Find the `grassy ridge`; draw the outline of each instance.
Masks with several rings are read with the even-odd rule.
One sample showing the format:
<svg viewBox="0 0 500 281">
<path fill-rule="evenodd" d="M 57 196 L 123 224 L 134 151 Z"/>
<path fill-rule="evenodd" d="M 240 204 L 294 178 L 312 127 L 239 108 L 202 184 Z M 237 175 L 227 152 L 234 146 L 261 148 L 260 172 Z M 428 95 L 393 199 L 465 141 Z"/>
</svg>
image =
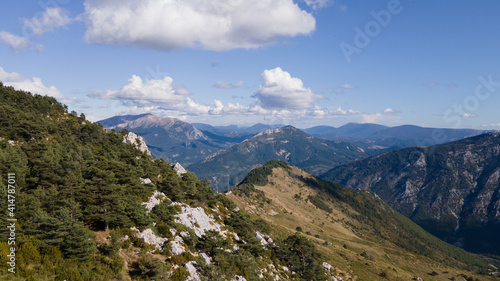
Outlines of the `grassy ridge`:
<svg viewBox="0 0 500 281">
<path fill-rule="evenodd" d="M 250 191 L 247 185 L 240 185 L 234 188 L 231 197 L 239 206 L 248 210 L 256 216 L 268 220 L 277 230 L 285 235 L 298 229 L 306 233 L 333 262 L 351 270 L 359 277 L 363 277 L 369 280 L 403 280 L 409 276 L 419 276 L 428 279 L 423 275 L 438 273 L 434 280 L 442 280 L 444 271 L 450 278 L 462 275 L 472 276 L 476 273 L 474 280 L 488 280 L 486 273 L 492 260 L 465 251 L 442 241 L 427 232 L 407 218 L 393 210 L 381 200 L 375 197 L 371 192 L 349 189 L 337 184 L 320 180 L 286 163 L 279 165 L 273 163 L 268 166 L 264 166 L 253 171 L 253 175 L 265 175 L 267 179 L 250 180 L 266 186 L 253 186 L 254 192 L 248 196 L 246 191 L 239 193 L 240 188 Z M 395 262 L 395 260 L 408 260 L 407 262 Z M 387 278 L 379 276 L 387 273 Z M 287 167 L 282 170 L 279 166 Z M 273 172 L 269 173 L 270 168 Z"/>
</svg>

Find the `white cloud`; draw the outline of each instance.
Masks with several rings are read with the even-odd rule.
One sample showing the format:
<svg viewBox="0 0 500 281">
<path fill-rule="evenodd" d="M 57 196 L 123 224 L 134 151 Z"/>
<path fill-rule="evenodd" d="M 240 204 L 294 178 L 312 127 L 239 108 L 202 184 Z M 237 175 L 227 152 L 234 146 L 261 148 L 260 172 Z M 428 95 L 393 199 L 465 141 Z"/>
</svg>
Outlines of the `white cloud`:
<svg viewBox="0 0 500 281">
<path fill-rule="evenodd" d="M 96 91 L 88 95 L 91 97 L 95 97 L 105 99 L 111 99 L 120 100 L 123 102 L 130 102 L 133 104 L 144 106 L 152 105 L 157 103 L 165 105 L 170 104 L 170 105 L 185 101 L 185 94 L 189 92 L 182 88 L 176 88 L 172 86 L 173 78 L 166 76 L 162 79 L 154 80 L 156 79 L 151 79 L 144 81 L 137 75 L 133 75 L 128 81 L 129 83 L 120 89 L 116 90 Z"/>
<path fill-rule="evenodd" d="M 339 107 L 335 110 L 331 111 L 332 114 L 337 115 L 346 115 L 361 114 L 361 112 L 360 111 L 356 111 L 351 109 L 347 110 L 345 110 L 340 107 Z"/>
<path fill-rule="evenodd" d="M 241 87 L 245 85 L 246 84 L 242 81 L 240 81 L 236 83 L 230 83 L 222 81 L 216 81 L 218 82 L 214 83 L 213 87 L 218 88 L 223 88 L 228 89 Z"/>
<path fill-rule="evenodd" d="M 95 98 L 119 100 L 123 106 L 128 108 L 121 113 L 128 114 L 139 114 L 149 112 L 161 116 L 167 116 L 180 118 L 229 118 L 237 120 L 242 117 L 262 118 L 270 120 L 299 120 L 304 117 L 319 118 L 336 118 L 347 115 L 360 114 L 362 113 L 351 109 L 347 110 L 339 108 L 332 110 L 311 103 L 321 97 L 304 88 L 301 79 L 291 77 L 289 73 L 278 68 L 270 70 L 263 71 L 263 83 L 260 88 L 255 101 L 248 105 L 217 100 L 207 103 L 198 103 L 193 96 L 187 96 L 188 91 L 183 88 L 173 85 L 173 78 L 166 76 L 161 79 L 150 79 L 144 80 L 133 74 L 125 86 L 116 90 L 95 91 L 88 96 Z"/>
<path fill-rule="evenodd" d="M 359 87 L 349 84 L 344 84 L 334 89 L 336 93 L 341 94 L 345 91 L 343 90 L 350 89 L 354 89 Z"/>
<path fill-rule="evenodd" d="M 304 0 L 305 3 L 310 6 L 314 9 L 317 9 L 325 7 L 329 5 L 330 4 L 330 0 Z"/>
<path fill-rule="evenodd" d="M 485 124 L 481 126 L 485 127 L 500 127 L 500 123 L 493 123 L 489 124 Z"/>
<path fill-rule="evenodd" d="M 45 33 L 51 32 L 60 27 L 66 26 L 76 20 L 71 18 L 68 15 L 68 11 L 62 8 L 58 7 L 51 7 L 46 9 L 44 13 L 40 16 L 29 19 L 22 19 L 24 26 L 24 31 L 31 33 L 29 34 L 41 35 Z"/>
<path fill-rule="evenodd" d="M 391 108 L 387 108 L 383 110 L 383 113 L 386 114 L 395 114 L 400 112 Z"/>
<path fill-rule="evenodd" d="M 322 98 L 320 95 L 314 94 L 309 88 L 304 88 L 302 80 L 291 76 L 288 72 L 284 71 L 278 66 L 276 69 L 266 70 L 262 73 L 262 82 L 257 93 L 254 96 L 262 107 L 266 108 L 283 109 L 303 109 L 310 108 L 315 100 Z"/>
<path fill-rule="evenodd" d="M 465 113 L 461 115 L 461 117 L 466 118 L 478 117 L 477 115 L 470 113 Z"/>
<path fill-rule="evenodd" d="M 358 87 L 353 85 L 348 84 L 344 84 L 340 86 L 340 88 L 345 89 L 353 89 Z"/>
<path fill-rule="evenodd" d="M 3 84 L 7 86 L 11 86 L 17 90 L 22 90 L 30 92 L 33 94 L 36 94 L 50 96 L 56 98 L 59 102 L 68 103 L 75 102 L 75 99 L 68 98 L 63 95 L 55 86 L 50 86 L 48 87 L 43 84 L 40 78 L 34 76 L 32 79 L 28 79 L 22 76 L 21 74 L 13 72 L 11 73 L 6 72 L 1 66 L 0 68 L 0 80 Z"/>
<path fill-rule="evenodd" d="M 164 50 L 168 51 L 181 48 L 198 48 L 218 51 L 239 48 L 257 48 L 275 43 L 284 38 L 310 34 L 315 28 L 315 20 L 313 16 L 300 8 L 291 0 L 216 0 L 210 1 L 188 0 L 146 0 L 140 1 L 126 0 L 122 1 L 110 0 L 85 0 L 85 16 L 87 27 L 85 38 L 87 42 L 92 43 L 132 46 Z"/>
<path fill-rule="evenodd" d="M 38 51 L 42 51 L 43 49 L 43 45 L 37 44 L 34 43 L 27 38 L 14 35 L 8 32 L 4 31 L 0 31 L 0 40 L 11 48 L 16 51 L 22 51 L 30 49 Z"/>
<path fill-rule="evenodd" d="M 363 123 L 376 123 L 380 121 L 383 117 L 383 115 L 379 113 L 375 113 L 377 114 L 366 114 L 362 115 L 363 119 Z"/>
</svg>

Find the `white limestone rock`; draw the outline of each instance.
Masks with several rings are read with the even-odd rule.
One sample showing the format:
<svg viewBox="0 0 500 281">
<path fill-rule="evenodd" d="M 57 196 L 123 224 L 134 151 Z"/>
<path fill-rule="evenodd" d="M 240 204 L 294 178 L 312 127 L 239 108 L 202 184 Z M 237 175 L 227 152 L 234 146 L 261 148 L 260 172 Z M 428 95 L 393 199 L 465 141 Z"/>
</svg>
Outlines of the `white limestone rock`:
<svg viewBox="0 0 500 281">
<path fill-rule="evenodd" d="M 171 241 L 171 253 L 174 255 L 179 255 L 185 252 L 186 251 L 184 246 L 181 244 L 184 244 L 184 242 L 182 238 L 176 235 L 173 241 Z"/>
<path fill-rule="evenodd" d="M 150 184 L 152 183 L 151 179 L 147 178 L 143 179 L 144 178 L 139 178 L 139 179 L 141 182 L 141 184 Z"/>
<path fill-rule="evenodd" d="M 146 152 L 147 154 L 151 156 L 151 153 L 148 148 L 145 142 L 143 137 L 141 137 L 135 133 L 131 132 L 128 133 L 128 134 L 124 136 L 124 138 L 123 142 L 126 143 L 134 144 L 135 145 L 137 149 L 141 150 L 142 152 Z"/>
<path fill-rule="evenodd" d="M 200 255 L 201 257 L 207 265 L 210 265 L 211 263 L 212 258 L 205 253 L 204 252 L 200 252 Z"/>
<path fill-rule="evenodd" d="M 183 174 L 187 173 L 187 171 L 180 163 L 177 163 L 171 167 L 176 171 L 178 176 L 182 176 Z"/>
<path fill-rule="evenodd" d="M 160 250 L 163 249 L 163 244 L 168 240 L 167 238 L 163 238 L 156 235 L 154 233 L 151 229 L 146 229 L 142 232 L 141 232 L 135 227 L 130 228 L 130 229 L 137 232 L 135 236 L 139 238 L 143 238 L 145 243 L 149 244 L 150 245 L 154 245 L 156 249 Z"/>
<path fill-rule="evenodd" d="M 213 230 L 221 233 L 224 237 L 227 232 L 222 230 L 222 226 L 215 221 L 212 215 L 208 215 L 205 213 L 204 209 L 200 207 L 192 208 L 188 206 L 182 205 L 182 209 L 180 214 L 175 215 L 176 219 L 175 222 L 180 223 L 194 230 L 196 236 L 201 238 L 207 230 Z"/>
<path fill-rule="evenodd" d="M 193 261 L 190 261 L 186 263 L 185 266 L 190 275 L 186 280 L 191 281 L 201 281 L 201 279 L 197 271 L 196 264 L 197 266 L 197 263 Z"/>
<path fill-rule="evenodd" d="M 266 240 L 263 234 L 258 231 L 255 232 L 255 237 L 259 240 L 260 240 L 261 245 L 265 246 L 269 244 Z"/>
<path fill-rule="evenodd" d="M 152 195 L 150 197 L 147 202 L 143 202 L 142 205 L 146 205 L 145 206 L 147 210 L 147 213 L 151 212 L 154 207 L 159 204 L 167 198 L 165 194 L 163 192 L 155 191 L 154 191 Z"/>
</svg>

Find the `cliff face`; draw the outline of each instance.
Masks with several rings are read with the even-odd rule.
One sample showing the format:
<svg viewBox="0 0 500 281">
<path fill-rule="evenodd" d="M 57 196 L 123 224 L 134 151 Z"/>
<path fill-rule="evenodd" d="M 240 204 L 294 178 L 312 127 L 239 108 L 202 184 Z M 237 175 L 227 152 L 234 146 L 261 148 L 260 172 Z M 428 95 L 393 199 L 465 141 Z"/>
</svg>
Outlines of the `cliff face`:
<svg viewBox="0 0 500 281">
<path fill-rule="evenodd" d="M 500 233 L 500 132 L 494 132 L 463 140 L 441 145 L 403 149 L 382 154 L 335 168 L 320 177 L 324 179 L 340 183 L 352 188 L 370 190 L 374 192 L 395 209 L 407 216 L 427 230 L 445 240 L 473 251 L 500 254 L 500 242 L 497 238 Z"/>
</svg>

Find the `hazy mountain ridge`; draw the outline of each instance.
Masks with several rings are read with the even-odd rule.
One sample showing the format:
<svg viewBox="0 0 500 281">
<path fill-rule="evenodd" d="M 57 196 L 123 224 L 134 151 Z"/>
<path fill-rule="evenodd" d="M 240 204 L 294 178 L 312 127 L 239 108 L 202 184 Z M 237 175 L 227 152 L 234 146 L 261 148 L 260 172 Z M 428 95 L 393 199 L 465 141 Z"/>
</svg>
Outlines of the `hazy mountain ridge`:
<svg viewBox="0 0 500 281">
<path fill-rule="evenodd" d="M 227 189 L 231 186 L 239 183 L 249 171 L 271 160 L 282 160 L 298 166 L 318 175 L 337 165 L 368 156 L 364 150 L 349 143 L 319 139 L 291 126 L 272 129 L 261 132 L 251 138 L 207 158 L 186 168 L 202 179 L 206 178 L 210 180 L 217 190 L 222 191 Z"/>
<path fill-rule="evenodd" d="M 192 123 L 194 126 L 203 131 L 207 131 L 219 135 L 233 137 L 246 137 L 248 138 L 260 132 L 267 130 L 282 127 L 285 125 L 279 124 L 271 125 L 259 123 L 251 126 L 238 126 L 234 125 L 222 126 L 214 126 L 202 123 Z"/>
<path fill-rule="evenodd" d="M 126 129 L 137 133 L 144 138 L 153 156 L 157 158 L 163 158 L 174 163 L 178 162 L 185 166 L 198 161 L 210 155 L 241 141 L 241 138 L 224 138 L 214 135 L 207 135 L 191 124 L 175 118 L 164 117 L 162 118 L 149 114 L 135 115 L 117 116 L 107 119 L 99 121 L 106 129 Z"/>
<path fill-rule="evenodd" d="M 324 179 L 340 183 L 348 187 L 373 191 L 394 208 L 439 237 L 473 251 L 500 254 L 500 243 L 498 239 L 500 230 L 500 132 L 493 132 L 454 142 L 433 146 L 409 148 L 388 152 L 334 168 L 320 177 Z"/>
<path fill-rule="evenodd" d="M 412 125 L 405 125 L 390 127 L 376 124 L 360 123 L 349 123 L 337 128 L 329 126 L 319 126 L 310 128 L 303 130 L 310 134 L 317 137 L 335 140 L 343 140 L 348 141 L 365 148 L 372 148 L 409 147 L 440 144 L 470 137 L 488 132 L 484 130 L 468 129 L 454 129 L 432 128 L 423 127 Z"/>
</svg>

